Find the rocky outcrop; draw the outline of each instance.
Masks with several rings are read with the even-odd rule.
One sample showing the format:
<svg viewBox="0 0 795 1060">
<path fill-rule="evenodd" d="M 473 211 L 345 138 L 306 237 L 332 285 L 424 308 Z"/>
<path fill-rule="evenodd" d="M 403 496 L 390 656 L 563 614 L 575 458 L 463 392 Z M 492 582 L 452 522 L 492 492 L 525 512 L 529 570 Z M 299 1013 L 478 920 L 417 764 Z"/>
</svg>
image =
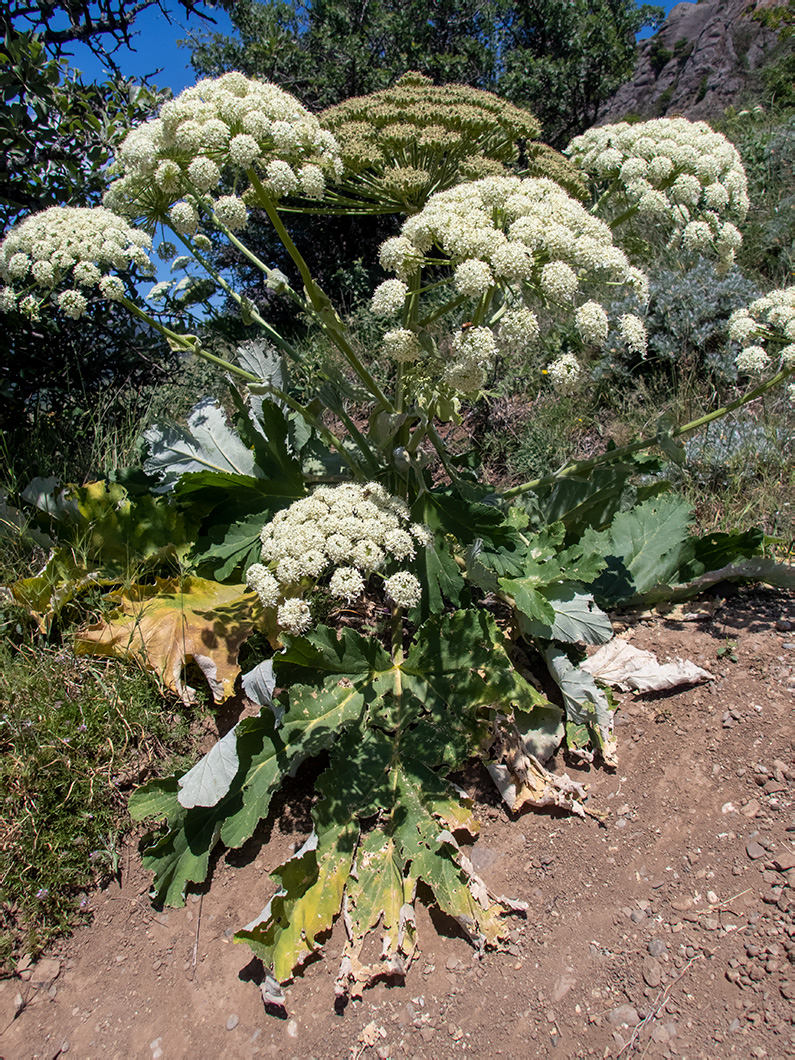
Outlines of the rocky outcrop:
<svg viewBox="0 0 795 1060">
<path fill-rule="evenodd" d="M 757 8 L 777 6 L 787 0 L 705 0 L 697 3 L 683 2 L 673 7 L 657 34 L 641 43 L 633 80 L 622 86 L 606 104 L 600 115 L 598 124 L 615 122 L 631 114 L 642 117 L 683 116 L 695 120 L 722 115 L 727 106 L 740 104 L 753 92 L 759 80 L 758 71 L 778 42 L 777 35 L 752 17 Z"/>
</svg>

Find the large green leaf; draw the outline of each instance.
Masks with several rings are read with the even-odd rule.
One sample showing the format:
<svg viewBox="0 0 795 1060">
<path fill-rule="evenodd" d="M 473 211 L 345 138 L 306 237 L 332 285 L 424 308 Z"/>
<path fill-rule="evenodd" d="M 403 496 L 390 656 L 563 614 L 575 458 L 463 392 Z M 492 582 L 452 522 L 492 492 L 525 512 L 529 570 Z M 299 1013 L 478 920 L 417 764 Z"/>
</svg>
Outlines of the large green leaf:
<svg viewBox="0 0 795 1060">
<path fill-rule="evenodd" d="M 319 945 L 344 907 L 347 936 L 337 980 L 338 992 L 359 996 L 363 988 L 380 977 L 403 977 L 418 950 L 414 905 L 419 881 L 427 884 L 436 904 L 458 922 L 475 946 L 495 945 L 506 933 L 505 914 L 518 909 L 516 904 L 492 896 L 459 849 L 452 832 L 465 830 L 473 839 L 478 829 L 465 798 L 425 764 L 436 741 L 425 738 L 440 722 L 426 716 L 391 734 L 371 729 L 364 739 L 354 731 L 336 745 L 329 768 L 317 785 L 322 797 L 315 810 L 315 832 L 309 849 L 277 870 L 282 888 L 257 919 L 235 937 L 248 943 L 272 970 L 275 978 L 284 983 Z M 382 940 L 377 962 L 366 964 L 363 952 L 368 935 L 377 929 Z M 375 827 L 363 830 L 360 822 L 378 815 Z M 410 730 L 413 740 L 401 739 Z"/>
<path fill-rule="evenodd" d="M 144 852 L 143 866 L 155 872 L 153 893 L 158 900 L 170 905 L 183 905 L 185 888 L 190 883 L 200 883 L 207 877 L 210 854 L 219 840 L 229 847 L 237 848 L 252 835 L 258 823 L 267 815 L 271 799 L 285 777 L 294 771 L 301 762 L 327 748 L 345 728 L 357 720 L 363 708 L 363 696 L 349 683 L 331 683 L 323 690 L 299 687 L 291 690 L 290 706 L 277 731 L 274 713 L 265 707 L 259 717 L 242 721 L 237 728 L 236 749 L 239 769 L 226 792 L 214 806 L 186 808 L 180 804 L 178 781 L 174 778 L 152 782 L 137 791 L 130 800 L 130 811 L 135 820 L 154 815 L 167 818 L 168 830 Z"/>
<path fill-rule="evenodd" d="M 147 429 L 143 435 L 149 451 L 144 467 L 148 473 L 158 475 L 160 480 L 159 492 L 169 491 L 184 473 L 207 470 L 226 472 L 245 476 L 262 477 L 263 473 L 256 467 L 253 453 L 229 426 L 223 409 L 212 399 L 203 399 L 188 416 L 186 428 L 175 425 L 156 425 Z"/>
<path fill-rule="evenodd" d="M 693 545 L 688 529 L 692 519 L 691 509 L 687 501 L 680 497 L 670 495 L 649 499 L 629 512 L 621 512 L 615 518 L 609 530 L 598 533 L 587 529 L 581 543 L 584 550 L 603 555 L 607 561 L 607 568 L 591 585 L 595 598 L 606 603 L 625 602 L 648 591 L 657 584 L 670 582 L 692 553 Z"/>
<path fill-rule="evenodd" d="M 613 634 L 609 618 L 595 603 L 592 595 L 581 591 L 581 586 L 563 583 L 538 590 L 534 595 L 546 602 L 552 613 L 551 621 L 531 616 L 525 617 L 524 607 L 520 616 L 520 627 L 524 635 L 569 643 L 602 644 L 610 640 Z M 522 593 L 522 601 L 529 594 Z"/>
<path fill-rule="evenodd" d="M 561 649 L 551 646 L 544 653 L 550 672 L 560 688 L 563 697 L 567 719 L 576 726 L 584 725 L 608 764 L 615 765 L 615 741 L 613 737 L 613 717 L 606 694 L 596 684 L 592 675 L 575 666 Z"/>
</svg>

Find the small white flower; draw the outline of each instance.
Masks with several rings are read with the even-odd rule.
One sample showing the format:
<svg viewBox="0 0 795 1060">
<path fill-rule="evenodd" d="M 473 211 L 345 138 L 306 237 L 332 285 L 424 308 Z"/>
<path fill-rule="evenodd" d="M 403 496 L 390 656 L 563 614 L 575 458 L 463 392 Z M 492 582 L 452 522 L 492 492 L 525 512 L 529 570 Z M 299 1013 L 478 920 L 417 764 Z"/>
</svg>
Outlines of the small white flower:
<svg viewBox="0 0 795 1060">
<path fill-rule="evenodd" d="M 119 301 L 124 297 L 125 291 L 123 282 L 120 278 L 115 276 L 105 275 L 100 279 L 99 288 L 101 294 L 110 301 Z"/>
<path fill-rule="evenodd" d="M 92 287 L 97 285 L 100 281 L 102 277 L 102 273 L 92 262 L 84 261 L 79 261 L 73 270 L 73 276 L 74 280 L 82 285 Z"/>
<path fill-rule="evenodd" d="M 308 604 L 301 599 L 293 597 L 286 600 L 277 610 L 277 621 L 280 627 L 290 634 L 299 635 L 306 631 L 312 624 L 311 610 Z"/>
<path fill-rule="evenodd" d="M 548 377 L 556 393 L 566 396 L 572 395 L 580 388 L 583 371 L 580 363 L 572 353 L 565 353 L 548 365 L 547 370 Z"/>
<path fill-rule="evenodd" d="M 371 301 L 371 310 L 375 316 L 393 316 L 403 310 L 408 292 L 408 286 L 399 279 L 386 280 L 376 288 Z"/>
<path fill-rule="evenodd" d="M 73 319 L 79 319 L 84 313 L 87 307 L 87 303 L 86 299 L 82 293 L 76 290 L 68 290 L 61 293 L 58 298 L 58 303 L 63 312 L 69 317 Z"/>
<path fill-rule="evenodd" d="M 171 209 L 169 216 L 174 229 L 181 235 L 192 236 L 197 231 L 199 220 L 197 212 L 191 204 L 184 201 L 176 203 Z"/>
<path fill-rule="evenodd" d="M 268 187 L 272 194 L 277 198 L 296 193 L 299 189 L 299 182 L 291 166 L 286 162 L 279 160 L 275 160 L 268 163 L 266 170 Z"/>
<path fill-rule="evenodd" d="M 246 584 L 257 593 L 264 607 L 269 608 L 275 607 L 281 595 L 281 587 L 268 568 L 260 564 L 254 564 L 246 571 Z"/>
<path fill-rule="evenodd" d="M 421 586 L 417 578 L 409 572 L 401 571 L 388 578 L 385 582 L 385 593 L 398 607 L 410 609 L 419 604 L 422 596 Z"/>
<path fill-rule="evenodd" d="M 298 175 L 302 194 L 311 199 L 321 199 L 325 192 L 325 179 L 322 171 L 317 165 L 307 164 L 300 168 Z"/>
<path fill-rule="evenodd" d="M 494 283 L 494 277 L 487 263 L 476 259 L 469 259 L 456 266 L 454 280 L 456 291 L 469 297 L 478 297 L 485 293 Z"/>
<path fill-rule="evenodd" d="M 555 261 L 543 266 L 541 274 L 541 287 L 546 297 L 557 302 L 571 302 L 578 287 L 578 279 L 573 269 L 565 263 L 560 261 Z"/>
<path fill-rule="evenodd" d="M 645 357 L 647 350 L 647 335 L 645 326 L 640 318 L 633 314 L 625 314 L 620 317 L 619 324 L 619 332 L 623 341 L 631 351 Z"/>
<path fill-rule="evenodd" d="M 747 347 L 740 352 L 736 358 L 736 364 L 739 372 L 750 375 L 762 375 L 770 368 L 770 359 L 763 347 L 756 345 Z"/>
<path fill-rule="evenodd" d="M 248 220 L 248 210 L 244 201 L 237 196 L 229 195 L 218 199 L 214 205 L 214 211 L 221 224 L 226 226 L 231 231 L 239 231 L 246 227 Z"/>
<path fill-rule="evenodd" d="M 334 572 L 329 583 L 329 589 L 332 595 L 344 600 L 348 603 L 352 603 L 362 595 L 365 583 L 361 573 L 353 567 L 340 567 Z"/>
<path fill-rule="evenodd" d="M 522 308 L 507 310 L 500 321 L 498 339 L 501 349 L 513 352 L 524 352 L 531 349 L 537 344 L 540 333 L 540 328 L 537 316 L 530 309 Z"/>
<path fill-rule="evenodd" d="M 202 192 L 207 192 L 219 184 L 221 177 L 220 167 L 211 159 L 200 155 L 189 164 L 187 171 L 188 177 L 196 188 Z"/>
<path fill-rule="evenodd" d="M 588 301 L 579 307 L 575 314 L 575 323 L 582 339 L 587 344 L 597 346 L 603 345 L 607 337 L 608 331 L 608 317 L 603 307 L 595 301 Z"/>
<path fill-rule="evenodd" d="M 411 363 L 417 360 L 421 352 L 421 348 L 416 335 L 410 330 L 401 328 L 391 330 L 385 333 L 382 340 L 382 353 L 397 363 Z"/>
<path fill-rule="evenodd" d="M 401 529 L 396 528 L 388 532 L 384 538 L 384 545 L 387 551 L 391 553 L 396 559 L 401 560 L 408 558 L 414 558 L 416 553 L 414 543 L 411 534 Z"/>
<path fill-rule="evenodd" d="M 17 304 L 17 293 L 10 287 L 5 287 L 0 290 L 0 312 L 9 312 L 16 308 Z"/>
<path fill-rule="evenodd" d="M 260 147 L 255 138 L 247 133 L 240 133 L 232 138 L 229 145 L 229 156 L 232 163 L 243 168 L 247 168 L 256 160 L 260 153 Z"/>
</svg>

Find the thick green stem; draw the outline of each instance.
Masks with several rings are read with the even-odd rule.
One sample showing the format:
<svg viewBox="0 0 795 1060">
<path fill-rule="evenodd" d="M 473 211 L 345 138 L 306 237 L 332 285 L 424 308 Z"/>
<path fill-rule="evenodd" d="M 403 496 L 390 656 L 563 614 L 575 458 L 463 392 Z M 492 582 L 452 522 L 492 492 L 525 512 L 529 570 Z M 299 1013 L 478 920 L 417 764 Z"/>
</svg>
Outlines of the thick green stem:
<svg viewBox="0 0 795 1060">
<path fill-rule="evenodd" d="M 401 692 L 401 674 L 399 668 L 403 661 L 403 612 L 401 607 L 393 603 L 391 613 L 391 655 L 393 664 L 396 668 L 395 679 L 395 692 L 398 697 Z"/>
<path fill-rule="evenodd" d="M 258 324 L 273 343 L 296 363 L 303 364 L 303 359 L 289 342 L 282 337 L 272 326 L 265 321 L 251 303 L 238 294 L 225 279 L 181 233 L 175 231 L 175 234 L 194 258 L 213 279 L 232 299 L 239 307 L 244 308 L 254 322 Z M 231 237 L 232 233 L 224 233 Z"/>
<path fill-rule="evenodd" d="M 202 348 L 195 336 L 181 335 L 173 331 L 151 316 L 126 297 L 119 300 L 133 315 L 145 322 L 164 336 L 173 348 L 180 349 L 193 354 L 225 370 L 249 383 L 262 383 L 261 378 Z"/>
<path fill-rule="evenodd" d="M 309 301 L 319 321 L 360 379 L 383 408 L 390 412 L 394 412 L 393 406 L 369 371 L 362 363 L 341 330 L 342 325 L 335 313 L 328 298 L 314 280 L 305 261 L 295 245 L 283 223 L 273 200 L 253 170 L 248 170 L 248 176 L 258 196 L 259 202 L 265 210 L 279 237 L 297 268 L 304 284 Z"/>
<path fill-rule="evenodd" d="M 509 499 L 554 483 L 561 479 L 576 475 L 602 465 L 611 463 L 658 444 L 656 434 L 618 448 L 613 449 L 589 459 L 575 462 L 556 473 L 511 488 L 503 492 L 502 496 Z M 758 398 L 772 389 L 795 372 L 795 368 L 787 368 L 778 373 L 765 383 L 761 384 L 746 394 L 723 407 L 689 422 L 670 432 L 670 437 L 675 438 L 683 436 L 697 430 Z"/>
</svg>

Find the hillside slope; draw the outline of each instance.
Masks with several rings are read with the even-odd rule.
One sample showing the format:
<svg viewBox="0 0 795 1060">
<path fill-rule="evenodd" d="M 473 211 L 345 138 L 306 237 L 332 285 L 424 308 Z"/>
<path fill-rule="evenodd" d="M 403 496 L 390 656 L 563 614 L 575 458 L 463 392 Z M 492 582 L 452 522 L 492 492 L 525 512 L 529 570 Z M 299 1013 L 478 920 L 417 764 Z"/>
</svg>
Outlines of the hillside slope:
<svg viewBox="0 0 795 1060">
<path fill-rule="evenodd" d="M 608 102 L 600 115 L 599 124 L 617 121 L 629 115 L 644 117 L 683 116 L 696 120 L 720 116 L 728 105 L 740 105 L 753 96 L 759 85 L 759 71 L 766 60 L 781 47 L 774 32 L 764 28 L 752 15 L 758 8 L 778 6 L 785 0 L 705 0 L 699 3 L 683 2 L 674 6 L 657 34 L 641 43 L 633 80 L 621 87 Z"/>
</svg>

